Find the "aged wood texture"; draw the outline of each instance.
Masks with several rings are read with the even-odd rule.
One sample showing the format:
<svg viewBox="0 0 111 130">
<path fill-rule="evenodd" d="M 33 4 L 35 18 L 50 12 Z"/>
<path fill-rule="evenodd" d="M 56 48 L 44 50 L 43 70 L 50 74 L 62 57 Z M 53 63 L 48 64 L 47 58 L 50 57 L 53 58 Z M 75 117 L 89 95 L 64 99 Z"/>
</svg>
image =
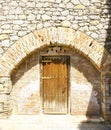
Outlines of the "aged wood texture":
<svg viewBox="0 0 111 130">
<path fill-rule="evenodd" d="M 63 57 L 65 56 L 59 57 L 55 56 L 57 57 L 45 57 L 43 61 L 43 78 L 42 76 L 43 82 L 43 109 L 44 113 L 65 114 L 67 114 L 68 110 L 68 57 Z"/>
</svg>

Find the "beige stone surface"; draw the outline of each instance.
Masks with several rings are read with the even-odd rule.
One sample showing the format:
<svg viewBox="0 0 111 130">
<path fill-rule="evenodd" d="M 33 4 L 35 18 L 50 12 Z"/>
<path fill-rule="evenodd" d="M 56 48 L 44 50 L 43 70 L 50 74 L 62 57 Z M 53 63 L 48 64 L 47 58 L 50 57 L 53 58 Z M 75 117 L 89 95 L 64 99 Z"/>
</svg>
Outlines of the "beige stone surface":
<svg viewBox="0 0 111 130">
<path fill-rule="evenodd" d="M 8 39 L 8 35 L 6 34 L 1 34 L 0 36 L 0 40 Z"/>
<path fill-rule="evenodd" d="M 85 6 L 80 4 L 76 6 L 73 8 L 80 10 L 84 10 L 85 8 Z"/>
</svg>

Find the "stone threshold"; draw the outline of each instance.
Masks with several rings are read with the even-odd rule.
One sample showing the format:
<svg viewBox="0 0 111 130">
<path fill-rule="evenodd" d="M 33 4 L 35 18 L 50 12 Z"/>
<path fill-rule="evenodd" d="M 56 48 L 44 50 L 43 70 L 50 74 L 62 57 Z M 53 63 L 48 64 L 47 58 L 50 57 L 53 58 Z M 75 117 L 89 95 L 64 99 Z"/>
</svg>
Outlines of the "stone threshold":
<svg viewBox="0 0 111 130">
<path fill-rule="evenodd" d="M 50 115 L 44 114 L 40 114 L 38 115 L 11 115 L 9 119 L 0 119 L 1 122 L 1 120 L 4 121 L 13 122 L 18 123 L 16 122 L 22 123 L 20 122 L 24 123 L 23 122 L 27 123 L 29 122 L 36 123 L 34 122 L 38 123 L 36 122 L 40 123 L 44 123 L 43 124 L 47 122 L 48 123 L 61 123 L 65 122 L 70 124 L 77 123 L 105 123 L 104 119 L 101 117 L 94 116 L 90 117 L 86 116 L 80 116 L 64 115 Z"/>
</svg>

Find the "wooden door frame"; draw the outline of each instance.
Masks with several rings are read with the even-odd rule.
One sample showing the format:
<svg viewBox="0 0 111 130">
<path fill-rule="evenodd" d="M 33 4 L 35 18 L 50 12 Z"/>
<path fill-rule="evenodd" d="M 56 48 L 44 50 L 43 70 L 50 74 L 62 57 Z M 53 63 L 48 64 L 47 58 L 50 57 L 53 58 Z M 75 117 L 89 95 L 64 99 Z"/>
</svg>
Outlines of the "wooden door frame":
<svg viewBox="0 0 111 130">
<path fill-rule="evenodd" d="M 71 102 L 70 99 L 70 90 L 71 92 L 70 83 L 70 66 L 71 62 L 70 64 L 71 59 L 70 61 L 70 55 L 65 54 L 67 55 L 65 55 L 61 54 L 63 55 L 52 55 L 42 54 L 44 55 L 41 54 L 39 58 L 40 70 L 40 110 L 42 114 L 44 114 L 43 109 L 43 104 L 44 106 L 43 102 L 44 104 L 43 99 L 43 81 L 41 77 L 42 77 L 43 73 L 43 65 L 41 59 L 42 61 L 42 57 L 49 56 L 49 57 L 52 56 L 56 57 L 57 56 L 57 57 L 66 56 L 68 57 L 68 69 L 67 67 L 68 74 L 68 76 L 67 87 L 68 85 L 67 92 L 68 90 L 67 95 L 68 93 L 67 97 L 68 95 L 67 100 L 67 114 L 70 114 L 71 111 L 70 106 L 71 106 L 70 103 Z"/>
</svg>

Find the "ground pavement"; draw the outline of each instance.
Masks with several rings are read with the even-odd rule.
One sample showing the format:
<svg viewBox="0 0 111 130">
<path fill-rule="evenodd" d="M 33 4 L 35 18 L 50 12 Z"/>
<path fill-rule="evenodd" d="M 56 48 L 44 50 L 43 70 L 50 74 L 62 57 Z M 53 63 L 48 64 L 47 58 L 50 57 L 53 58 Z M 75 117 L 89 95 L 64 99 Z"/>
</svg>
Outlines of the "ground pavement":
<svg viewBox="0 0 111 130">
<path fill-rule="evenodd" d="M 0 119 L 0 130 L 111 130 L 111 124 L 105 124 L 102 118 L 92 118 L 90 119 L 84 116 L 79 116 L 61 115 L 43 115 L 33 116 L 17 115 L 13 115 L 8 119 Z"/>
</svg>

